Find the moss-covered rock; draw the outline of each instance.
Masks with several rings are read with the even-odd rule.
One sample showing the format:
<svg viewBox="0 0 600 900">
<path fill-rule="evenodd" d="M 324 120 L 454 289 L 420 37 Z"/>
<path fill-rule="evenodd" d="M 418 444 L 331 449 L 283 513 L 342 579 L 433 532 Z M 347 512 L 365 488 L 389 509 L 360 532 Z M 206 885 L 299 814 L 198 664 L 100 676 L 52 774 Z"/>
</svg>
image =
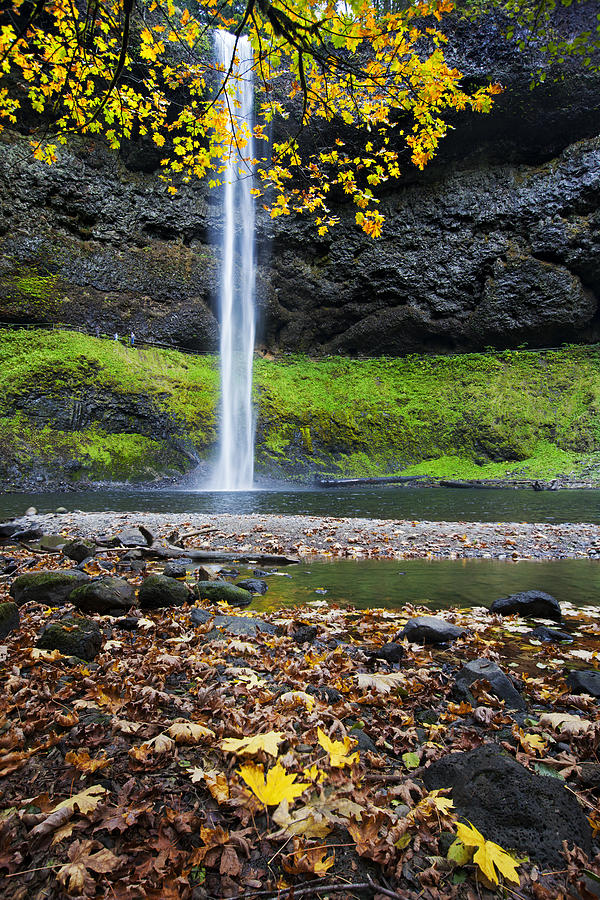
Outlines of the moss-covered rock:
<svg viewBox="0 0 600 900">
<path fill-rule="evenodd" d="M 176 579 L 162 575 L 156 575 L 146 578 L 139 589 L 138 598 L 139 606 L 143 609 L 150 609 L 180 606 L 190 601 L 191 595 L 187 586 Z"/>
<path fill-rule="evenodd" d="M 11 602 L 0 603 L 0 640 L 3 640 L 11 631 L 18 630 L 20 626 L 20 616 L 18 608 L 16 604 Z"/>
<path fill-rule="evenodd" d="M 233 607 L 241 608 L 249 605 L 252 601 L 252 594 L 248 591 L 223 581 L 200 581 L 194 585 L 193 591 L 197 598 L 201 600 L 208 600 L 213 603 L 217 603 L 221 602 L 226 603 Z"/>
<path fill-rule="evenodd" d="M 10 589 L 10 594 L 19 606 L 31 601 L 42 603 L 51 606 L 60 606 L 69 600 L 72 592 L 78 587 L 90 581 L 90 576 L 82 572 L 74 570 L 59 570 L 55 571 L 41 571 L 18 576 L 12 583 Z"/>
<path fill-rule="evenodd" d="M 66 656 L 73 656 L 88 661 L 92 661 L 99 651 L 102 645 L 102 636 L 99 626 L 92 620 L 76 616 L 68 616 L 46 627 L 36 643 L 37 648 L 47 650 L 57 650 Z"/>
<path fill-rule="evenodd" d="M 113 612 L 119 614 L 129 609 L 134 601 L 135 590 L 125 579 L 113 576 L 107 576 L 90 582 L 75 589 L 69 596 L 69 601 L 82 611 L 92 613 L 107 614 Z"/>
</svg>

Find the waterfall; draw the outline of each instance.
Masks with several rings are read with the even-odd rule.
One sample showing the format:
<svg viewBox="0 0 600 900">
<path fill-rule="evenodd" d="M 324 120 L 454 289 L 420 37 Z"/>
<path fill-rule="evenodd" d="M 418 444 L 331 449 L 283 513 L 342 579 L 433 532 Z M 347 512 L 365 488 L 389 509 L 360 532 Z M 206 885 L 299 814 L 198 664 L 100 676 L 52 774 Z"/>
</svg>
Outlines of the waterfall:
<svg viewBox="0 0 600 900">
<path fill-rule="evenodd" d="M 218 455 L 212 481 L 212 489 L 233 491 L 251 489 L 253 484 L 254 460 L 254 421 L 251 397 L 255 324 L 254 198 L 251 192 L 253 185 L 252 161 L 254 154 L 252 134 L 253 122 L 253 54 L 248 38 L 240 37 L 237 42 L 234 35 L 219 29 L 215 35 L 215 59 L 226 74 L 232 68 L 227 96 L 231 116 L 248 132 L 248 143 L 240 150 L 235 142 L 224 150 L 223 193 L 223 227 L 220 246 L 221 266 L 218 308 L 220 327 L 220 370 L 221 392 Z M 232 66 L 234 48 L 236 61 Z"/>
</svg>

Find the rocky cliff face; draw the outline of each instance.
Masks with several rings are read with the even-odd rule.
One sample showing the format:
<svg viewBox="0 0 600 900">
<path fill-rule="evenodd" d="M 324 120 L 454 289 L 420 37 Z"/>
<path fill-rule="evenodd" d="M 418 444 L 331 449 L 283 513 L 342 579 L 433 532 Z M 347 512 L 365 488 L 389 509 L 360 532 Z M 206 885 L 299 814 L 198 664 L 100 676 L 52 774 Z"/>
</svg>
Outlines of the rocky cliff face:
<svg viewBox="0 0 600 900">
<path fill-rule="evenodd" d="M 263 341 L 271 348 L 371 355 L 551 344 L 572 340 L 588 341 L 600 338 L 600 140 L 600 79 L 573 67 L 547 73 L 544 85 L 530 91 L 530 72 L 540 61 L 506 43 L 493 19 L 478 27 L 455 26 L 451 41 L 456 62 L 473 82 L 496 78 L 507 88 L 490 116 L 458 116 L 438 160 L 421 174 L 411 170 L 380 199 L 387 220 L 382 238 L 374 243 L 354 227 L 354 210 L 339 204 L 340 227 L 322 240 L 307 221 L 293 218 L 261 219 L 258 228 L 259 282 Z M 80 141 L 51 168 L 34 162 L 19 136 L 5 137 L 0 156 L 0 321 L 70 322 L 110 334 L 134 331 L 138 336 L 197 350 L 214 349 L 219 337 L 213 309 L 217 272 L 214 238 L 220 227 L 219 201 L 202 186 L 187 187 L 171 199 L 158 176 L 158 158 L 138 145 L 117 158 L 95 144 Z"/>
</svg>

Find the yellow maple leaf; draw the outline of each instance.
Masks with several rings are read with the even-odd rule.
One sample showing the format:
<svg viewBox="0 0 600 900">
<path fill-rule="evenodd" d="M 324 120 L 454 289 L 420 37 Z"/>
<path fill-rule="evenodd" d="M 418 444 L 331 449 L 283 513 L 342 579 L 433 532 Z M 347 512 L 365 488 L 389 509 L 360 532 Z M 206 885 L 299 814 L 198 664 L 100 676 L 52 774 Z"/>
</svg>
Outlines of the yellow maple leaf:
<svg viewBox="0 0 600 900">
<path fill-rule="evenodd" d="M 321 747 L 328 752 L 330 759 L 330 763 L 333 767 L 340 768 L 351 765 L 359 760 L 359 755 L 358 751 L 348 756 L 348 751 L 358 743 L 346 736 L 343 742 L 339 741 L 333 741 L 323 732 L 321 728 L 318 728 L 318 741 Z"/>
<path fill-rule="evenodd" d="M 103 769 L 110 765 L 113 760 L 107 757 L 106 753 L 103 749 L 97 757 L 91 758 L 89 752 L 84 748 L 79 751 L 69 751 L 65 757 L 65 762 L 72 765 L 81 772 L 92 773 L 99 769 Z"/>
<path fill-rule="evenodd" d="M 457 823 L 457 835 L 459 839 L 465 846 L 476 848 L 473 858 L 474 862 L 485 876 L 494 884 L 498 884 L 499 880 L 496 869 L 507 879 L 518 884 L 520 880 L 516 870 L 517 863 L 504 849 L 494 842 L 488 840 L 471 824 Z"/>
<path fill-rule="evenodd" d="M 221 749 L 227 752 L 231 752 L 241 755 L 245 755 L 252 756 L 262 751 L 276 758 L 278 754 L 278 749 L 279 745 L 284 739 L 284 732 L 271 731 L 267 733 L 256 735 L 252 737 L 238 739 L 232 738 L 224 739 L 221 743 Z"/>
<path fill-rule="evenodd" d="M 258 799 L 264 806 L 277 805 L 283 800 L 293 801 L 305 791 L 311 785 L 306 782 L 296 782 L 296 774 L 286 772 L 285 767 L 278 763 L 268 771 L 265 778 L 263 767 L 251 764 L 240 767 L 239 774 Z"/>
<path fill-rule="evenodd" d="M 85 815 L 94 810 L 103 798 L 107 790 L 101 785 L 93 785 L 83 791 L 59 803 L 51 812 L 55 812 L 60 809 L 67 808 L 73 811 L 77 808 L 81 814 Z"/>
<path fill-rule="evenodd" d="M 524 749 L 527 751 L 542 754 L 545 750 L 547 746 L 547 742 L 539 735 L 531 733 L 526 733 L 520 728 L 518 734 L 519 741 Z"/>
</svg>

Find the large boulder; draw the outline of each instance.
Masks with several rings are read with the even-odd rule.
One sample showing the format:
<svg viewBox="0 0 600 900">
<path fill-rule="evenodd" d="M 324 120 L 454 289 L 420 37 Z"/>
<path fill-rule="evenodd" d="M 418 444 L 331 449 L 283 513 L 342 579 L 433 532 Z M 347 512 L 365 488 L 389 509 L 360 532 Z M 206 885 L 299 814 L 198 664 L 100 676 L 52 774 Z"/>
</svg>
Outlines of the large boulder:
<svg viewBox="0 0 600 900">
<path fill-rule="evenodd" d="M 178 607 L 190 601 L 192 596 L 187 586 L 176 579 L 163 575 L 154 575 L 145 579 L 138 592 L 138 601 L 141 609 L 151 609 L 167 607 Z"/>
<path fill-rule="evenodd" d="M 591 851 L 591 830 L 586 816 L 573 794 L 567 791 L 560 780 L 533 774 L 507 755 L 496 744 L 488 744 L 468 752 L 454 753 L 443 757 L 424 771 L 422 777 L 428 790 L 450 788 L 452 799 L 459 815 L 473 824 L 486 837 L 506 849 L 528 854 L 534 860 L 547 868 L 563 868 L 562 843 L 579 846 L 589 855 Z"/>
<path fill-rule="evenodd" d="M 102 636 L 99 626 L 93 620 L 76 616 L 68 616 L 46 627 L 37 642 L 36 647 L 47 650 L 59 650 L 63 655 L 76 657 L 88 661 L 92 661 L 100 650 L 102 643 Z"/>
<path fill-rule="evenodd" d="M 19 610 L 16 604 L 11 602 L 0 603 L 0 640 L 3 640 L 11 631 L 20 629 L 20 617 Z"/>
<path fill-rule="evenodd" d="M 586 693 L 596 698 L 600 698 L 600 671 L 592 669 L 593 670 L 571 670 L 567 677 L 567 683 L 573 693 L 578 694 Z"/>
<path fill-rule="evenodd" d="M 490 607 L 490 612 L 502 615 L 511 615 L 515 614 L 527 618 L 535 618 L 550 619 L 560 623 L 562 616 L 559 602 L 553 596 L 541 591 L 532 590 L 514 594 L 508 597 L 495 600 Z"/>
<path fill-rule="evenodd" d="M 421 616 L 410 619 L 401 631 L 399 637 L 414 643 L 433 644 L 447 643 L 453 641 L 466 633 L 466 629 L 454 625 L 439 617 Z"/>
<path fill-rule="evenodd" d="M 460 693 L 468 693 L 468 689 L 475 681 L 486 680 L 490 685 L 492 694 L 505 701 L 507 706 L 514 709 L 526 709 L 526 703 L 515 688 L 509 677 L 491 660 L 482 658 L 466 663 L 456 677 L 456 686 Z"/>
<path fill-rule="evenodd" d="M 60 606 L 69 600 L 72 592 L 78 587 L 90 581 L 90 576 L 83 572 L 76 570 L 63 570 L 49 571 L 45 570 L 18 576 L 12 583 L 10 589 L 10 594 L 19 606 L 31 601 L 42 603 L 51 606 Z"/>
<path fill-rule="evenodd" d="M 126 580 L 113 576 L 106 576 L 88 583 L 77 588 L 71 593 L 69 600 L 79 609 L 85 612 L 92 613 L 107 614 L 111 612 L 119 613 L 130 608 L 134 601 L 135 590 Z"/>
<path fill-rule="evenodd" d="M 235 608 L 241 608 L 249 605 L 252 601 L 252 594 L 248 591 L 224 581 L 219 580 L 214 582 L 206 581 L 199 581 L 193 588 L 195 596 L 201 600 L 208 600 L 213 603 L 223 602 Z"/>
</svg>

